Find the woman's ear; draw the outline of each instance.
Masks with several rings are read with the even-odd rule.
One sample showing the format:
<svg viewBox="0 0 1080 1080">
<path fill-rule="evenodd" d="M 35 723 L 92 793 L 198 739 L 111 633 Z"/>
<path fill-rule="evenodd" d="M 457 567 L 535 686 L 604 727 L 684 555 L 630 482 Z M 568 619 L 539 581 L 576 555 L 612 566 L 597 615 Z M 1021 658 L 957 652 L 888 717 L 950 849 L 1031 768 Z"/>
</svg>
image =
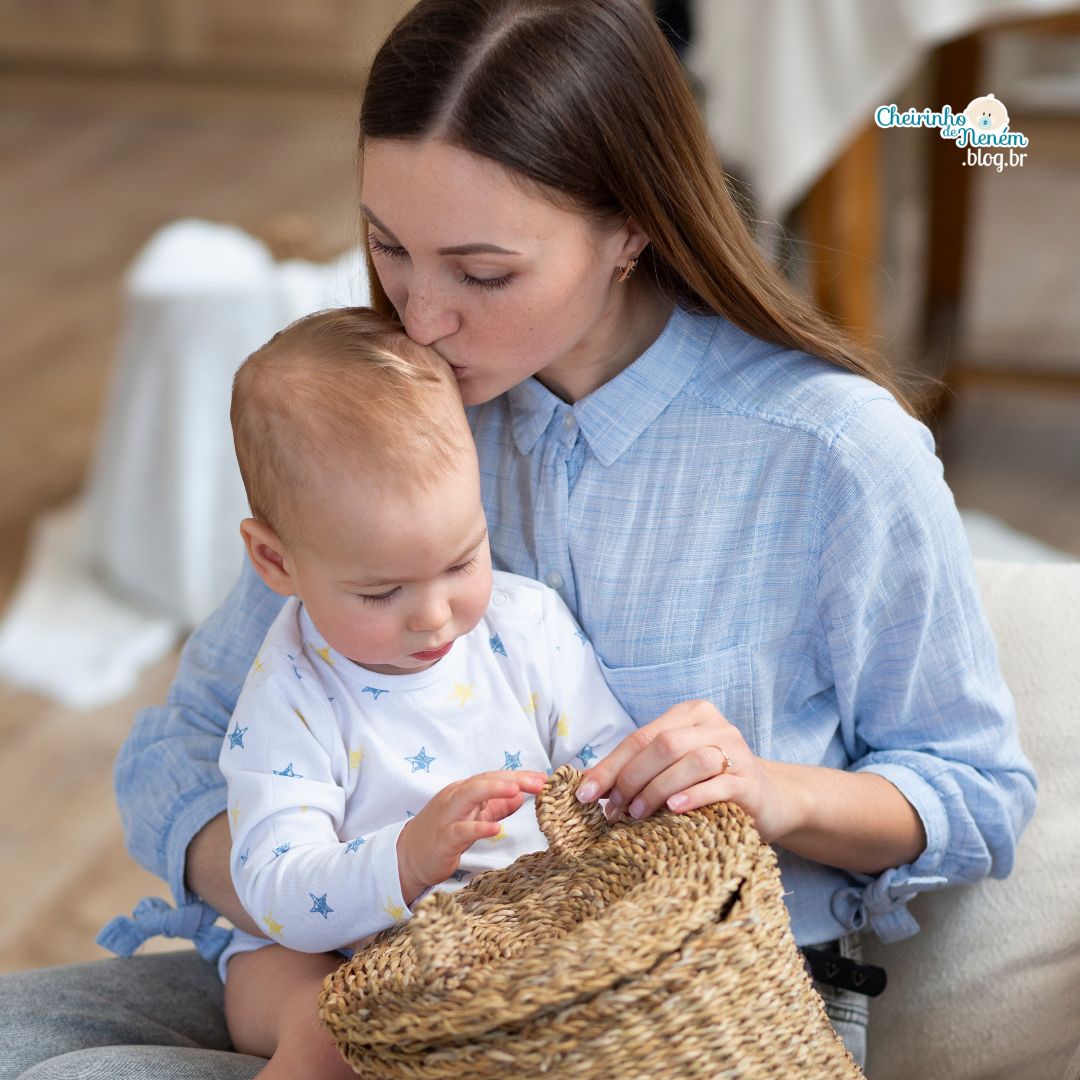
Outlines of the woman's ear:
<svg viewBox="0 0 1080 1080">
<path fill-rule="evenodd" d="M 252 518 L 242 520 L 240 527 L 249 558 L 262 579 L 272 590 L 281 595 L 290 596 L 296 594 L 295 583 L 288 567 L 288 556 L 284 546 L 274 530 L 267 524 Z"/>
<path fill-rule="evenodd" d="M 641 254 L 650 242 L 649 236 L 633 217 L 629 217 L 621 230 L 622 248 L 619 254 L 619 259 L 624 265 L 627 260 L 640 258 Z"/>
</svg>

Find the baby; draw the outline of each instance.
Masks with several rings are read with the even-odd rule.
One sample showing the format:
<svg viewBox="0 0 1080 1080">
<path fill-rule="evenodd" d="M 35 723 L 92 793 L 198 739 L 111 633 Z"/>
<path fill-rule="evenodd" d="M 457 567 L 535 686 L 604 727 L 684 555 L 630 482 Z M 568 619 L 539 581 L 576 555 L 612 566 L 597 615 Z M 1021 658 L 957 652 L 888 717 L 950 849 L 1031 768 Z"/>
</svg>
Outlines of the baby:
<svg viewBox="0 0 1080 1080">
<path fill-rule="evenodd" d="M 537 582 L 492 570 L 476 454 L 451 369 L 433 352 L 410 341 L 394 323 L 365 308 L 318 313 L 292 324 L 249 358 L 236 374 L 232 410 L 235 445 L 253 516 L 240 525 L 251 563 L 269 587 L 288 598 L 252 666 L 221 751 L 232 833 L 231 874 L 242 903 L 274 943 L 238 932 L 220 960 L 230 1032 L 238 1050 L 273 1058 L 260 1076 L 354 1076 L 315 1017 L 321 981 L 356 944 L 408 918 L 416 901 L 432 889 L 459 889 L 474 876 L 546 846 L 526 798 L 538 793 L 551 770 L 571 761 L 585 768 L 635 728 L 604 682 L 593 649 L 556 592 Z"/>
</svg>

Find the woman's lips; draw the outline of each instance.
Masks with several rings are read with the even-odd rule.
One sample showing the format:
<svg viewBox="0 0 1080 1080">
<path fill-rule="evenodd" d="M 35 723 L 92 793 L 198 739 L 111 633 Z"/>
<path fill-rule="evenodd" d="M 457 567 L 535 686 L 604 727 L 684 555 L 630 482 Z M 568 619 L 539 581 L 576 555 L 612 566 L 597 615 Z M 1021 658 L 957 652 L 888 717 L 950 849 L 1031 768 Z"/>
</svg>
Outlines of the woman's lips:
<svg viewBox="0 0 1080 1080">
<path fill-rule="evenodd" d="M 453 640 L 438 648 L 438 649 L 410 654 L 412 658 L 422 661 L 431 661 L 439 659 L 446 655 L 450 650 L 453 644 Z"/>
</svg>

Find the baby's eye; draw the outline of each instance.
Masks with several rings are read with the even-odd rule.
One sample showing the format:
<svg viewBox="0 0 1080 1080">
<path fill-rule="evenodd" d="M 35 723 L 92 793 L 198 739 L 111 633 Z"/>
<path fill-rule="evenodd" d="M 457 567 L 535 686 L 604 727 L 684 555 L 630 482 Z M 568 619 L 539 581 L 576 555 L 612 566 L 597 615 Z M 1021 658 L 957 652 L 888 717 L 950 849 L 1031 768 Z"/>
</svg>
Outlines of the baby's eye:
<svg viewBox="0 0 1080 1080">
<path fill-rule="evenodd" d="M 395 596 L 401 592 L 400 587 L 396 587 L 383 594 L 355 594 L 365 603 L 378 606 L 390 603 Z"/>
<path fill-rule="evenodd" d="M 450 568 L 448 572 L 457 574 L 470 572 L 474 567 L 477 561 L 477 557 L 475 555 L 465 563 Z"/>
<path fill-rule="evenodd" d="M 384 255 L 391 258 L 401 258 L 407 256 L 407 252 L 403 247 L 387 245 L 378 240 L 374 235 L 369 234 L 368 239 L 369 246 L 372 252 L 376 254 Z"/>
</svg>

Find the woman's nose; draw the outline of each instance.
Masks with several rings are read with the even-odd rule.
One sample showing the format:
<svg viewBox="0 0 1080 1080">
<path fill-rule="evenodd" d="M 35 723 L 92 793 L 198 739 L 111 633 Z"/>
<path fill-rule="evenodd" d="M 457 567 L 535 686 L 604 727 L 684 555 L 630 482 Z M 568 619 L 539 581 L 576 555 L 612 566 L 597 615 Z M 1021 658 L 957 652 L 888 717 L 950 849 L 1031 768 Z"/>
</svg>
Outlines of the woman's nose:
<svg viewBox="0 0 1080 1080">
<path fill-rule="evenodd" d="M 430 346 L 456 332 L 460 323 L 459 317 L 436 290 L 426 288 L 410 290 L 406 301 L 403 323 L 406 332 L 411 339 L 421 345 Z"/>
</svg>

